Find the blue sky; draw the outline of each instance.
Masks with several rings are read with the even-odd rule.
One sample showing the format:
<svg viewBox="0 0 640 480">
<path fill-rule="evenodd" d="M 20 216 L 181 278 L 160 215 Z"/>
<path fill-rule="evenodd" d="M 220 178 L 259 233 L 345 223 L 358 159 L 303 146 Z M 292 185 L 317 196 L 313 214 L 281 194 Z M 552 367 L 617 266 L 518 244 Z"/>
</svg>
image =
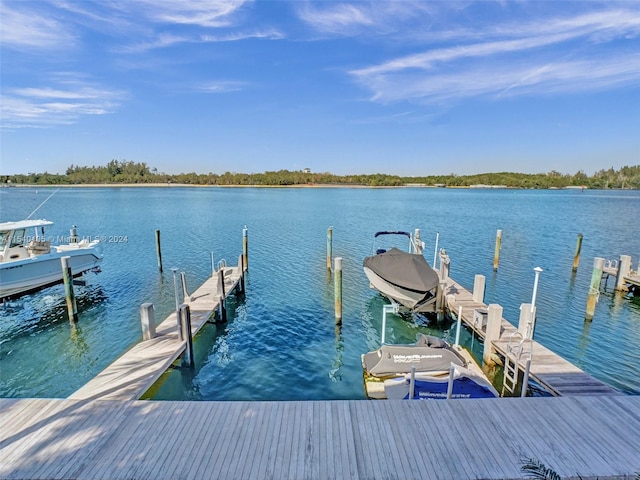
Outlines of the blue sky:
<svg viewBox="0 0 640 480">
<path fill-rule="evenodd" d="M 422 1 L 354 2 L 159 0 L 99 1 L 54 0 L 50 1 L 1 0 L 1 173 L 64 172 L 69 165 L 104 165 L 112 159 L 142 162 L 165 173 L 212 173 L 310 169 L 334 174 L 381 173 L 404 175 L 467 174 L 504 171 L 577 173 L 640 164 L 640 2 L 553 1 L 521 2 Z"/>
</svg>

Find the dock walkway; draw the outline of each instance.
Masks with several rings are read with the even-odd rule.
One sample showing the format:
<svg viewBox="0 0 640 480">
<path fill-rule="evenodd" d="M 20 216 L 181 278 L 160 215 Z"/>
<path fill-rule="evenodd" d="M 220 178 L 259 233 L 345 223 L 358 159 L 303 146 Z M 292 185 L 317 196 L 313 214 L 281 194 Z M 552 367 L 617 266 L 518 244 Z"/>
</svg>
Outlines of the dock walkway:
<svg viewBox="0 0 640 480">
<path fill-rule="evenodd" d="M 640 396 L 513 398 L 475 400 L 415 401 L 196 402 L 45 399 L 0 399 L 0 479 L 109 479 L 156 480 L 209 478 L 265 480 L 392 479 L 507 479 L 530 478 L 520 470 L 526 459 L 535 459 L 567 479 L 633 479 L 640 468 Z"/>
<path fill-rule="evenodd" d="M 529 342 L 531 355 L 530 377 L 534 379 L 553 394 L 560 396 L 612 395 L 620 395 L 620 393 L 602 382 L 592 377 L 576 366 L 534 340 Z M 486 329 L 474 323 L 474 309 L 488 309 L 487 304 L 476 302 L 471 293 L 451 278 L 447 278 L 446 298 L 453 301 L 447 303 L 447 308 L 456 315 L 460 306 L 462 307 L 462 321 L 484 340 Z M 517 331 L 516 327 L 502 317 L 499 339 L 493 342 L 493 348 L 500 354 L 504 356 L 510 343 L 512 334 Z M 521 363 L 520 370 L 525 367 Z"/>
<path fill-rule="evenodd" d="M 88 399 L 138 400 L 184 351 L 186 343 L 179 339 L 177 313 L 173 312 L 161 323 L 156 328 L 156 338 L 142 341 L 126 352 L 95 377 L 68 398 L 77 400 Z M 192 334 L 194 338 L 204 324 L 217 313 L 220 303 L 220 297 L 218 276 L 214 275 L 184 301 L 190 308 Z M 224 289 L 226 295 L 236 289 L 242 277 L 241 266 L 236 267 L 223 267 Z"/>
</svg>

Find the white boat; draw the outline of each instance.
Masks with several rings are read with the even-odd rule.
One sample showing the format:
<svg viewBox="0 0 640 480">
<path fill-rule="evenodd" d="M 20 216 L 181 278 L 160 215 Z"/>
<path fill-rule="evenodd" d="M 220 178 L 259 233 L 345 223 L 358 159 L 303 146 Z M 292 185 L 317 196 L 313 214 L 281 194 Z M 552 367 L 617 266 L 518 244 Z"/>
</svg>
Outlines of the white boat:
<svg viewBox="0 0 640 480">
<path fill-rule="evenodd" d="M 381 236 L 392 235 L 400 235 L 409 237 L 409 251 L 404 251 L 395 247 L 388 249 L 374 247 L 374 254 L 365 258 L 363 264 L 364 271 L 370 282 L 371 287 L 377 290 L 385 297 L 412 312 L 434 312 L 439 278 L 438 274 L 427 262 L 422 254 L 414 253 L 412 237 L 410 233 L 399 231 L 388 232 L 384 231 L 375 233 L 375 239 Z"/>
<path fill-rule="evenodd" d="M 24 220 L 16 222 L 8 222 L 0 223 L 0 300 L 11 299 L 63 282 L 61 258 L 66 256 L 70 257 L 70 265 L 74 278 L 88 271 L 99 271 L 99 265 L 103 258 L 102 247 L 98 240 L 90 241 L 86 239 L 79 241 L 76 235 L 71 234 L 68 243 L 54 245 L 45 237 L 44 228 L 54 223 L 46 220 Z"/>
</svg>

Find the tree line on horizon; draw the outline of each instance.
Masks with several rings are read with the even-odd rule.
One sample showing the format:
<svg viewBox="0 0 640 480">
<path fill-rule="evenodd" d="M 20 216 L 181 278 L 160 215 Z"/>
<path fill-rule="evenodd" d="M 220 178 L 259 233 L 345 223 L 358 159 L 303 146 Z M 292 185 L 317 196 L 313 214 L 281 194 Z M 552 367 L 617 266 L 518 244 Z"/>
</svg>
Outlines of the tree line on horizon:
<svg viewBox="0 0 640 480">
<path fill-rule="evenodd" d="M 574 174 L 563 174 L 554 170 L 548 173 L 530 174 L 510 172 L 487 173 L 470 175 L 448 175 L 404 177 L 386 174 L 336 175 L 327 172 L 315 173 L 307 171 L 295 171 L 283 170 L 249 174 L 227 172 L 223 174 L 209 173 L 205 174 L 191 173 L 172 174 L 160 173 L 143 162 L 111 160 L 106 166 L 82 166 L 70 165 L 64 174 L 36 173 L 9 175 L 2 176 L 2 183 L 12 185 L 71 185 L 94 184 L 150 184 L 154 183 L 171 184 L 237 186 L 276 186 L 323 185 L 367 186 L 371 187 L 417 185 L 452 187 L 467 187 L 476 185 L 501 186 L 512 188 L 543 189 L 553 188 L 582 187 L 593 189 L 640 189 L 640 165 L 623 167 L 618 170 L 612 168 L 601 170 L 590 176 L 581 171 Z"/>
</svg>

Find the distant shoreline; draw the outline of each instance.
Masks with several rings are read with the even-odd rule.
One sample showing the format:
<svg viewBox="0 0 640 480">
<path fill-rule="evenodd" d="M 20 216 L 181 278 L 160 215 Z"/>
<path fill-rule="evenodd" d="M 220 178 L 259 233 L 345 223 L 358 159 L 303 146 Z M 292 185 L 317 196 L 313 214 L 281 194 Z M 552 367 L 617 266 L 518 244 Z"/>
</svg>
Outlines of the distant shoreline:
<svg viewBox="0 0 640 480">
<path fill-rule="evenodd" d="M 534 190 L 533 188 L 514 187 L 503 185 L 487 185 L 481 184 L 477 185 L 461 186 L 432 185 L 424 184 L 408 184 L 393 186 L 377 186 L 346 184 L 304 184 L 282 185 L 217 185 L 195 184 L 169 183 L 106 183 L 104 184 L 65 184 L 53 185 L 31 184 L 19 184 L 3 185 L 3 188 L 119 188 L 270 188 L 274 189 L 297 188 L 343 188 L 376 189 L 419 188 L 446 189 L 487 189 Z M 539 190 L 586 190 L 590 187 L 574 186 L 567 186 L 565 187 L 557 187 L 539 188 Z M 634 189 L 623 189 L 626 190 L 636 190 Z"/>
</svg>

